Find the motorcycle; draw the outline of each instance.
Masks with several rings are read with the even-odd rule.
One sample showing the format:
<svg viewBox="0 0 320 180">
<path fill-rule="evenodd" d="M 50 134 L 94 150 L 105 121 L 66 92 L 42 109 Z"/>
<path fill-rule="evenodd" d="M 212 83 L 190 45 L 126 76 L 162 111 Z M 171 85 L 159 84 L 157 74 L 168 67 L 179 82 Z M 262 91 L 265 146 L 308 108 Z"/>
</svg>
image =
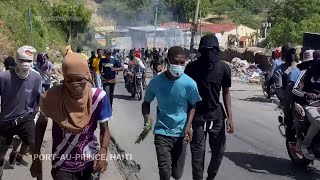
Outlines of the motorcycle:
<svg viewBox="0 0 320 180">
<path fill-rule="evenodd" d="M 139 67 L 141 66 L 137 66 L 135 67 L 130 67 L 126 70 L 125 74 L 126 80 L 127 78 L 126 88 L 128 92 L 129 93 L 130 93 L 132 98 L 134 98 L 136 97 L 139 101 L 142 100 L 142 96 L 144 88 L 143 87 L 143 68 Z"/>
<path fill-rule="evenodd" d="M 293 121 L 293 117 L 292 108 L 290 107 L 285 107 L 288 108 L 286 111 L 284 107 L 279 107 L 281 110 L 281 115 L 279 115 L 278 120 L 280 124 L 279 126 L 279 130 L 281 134 L 286 140 L 286 146 L 287 152 L 293 164 L 297 166 L 304 167 L 309 165 L 314 162 L 304 157 L 302 153 L 297 151 L 296 148 L 297 139 L 296 130 L 296 126 L 294 122 Z M 320 132 L 318 132 L 318 133 L 314 138 L 311 147 L 315 155 L 317 160 L 320 160 Z M 302 136 L 304 137 L 307 133 L 308 130 L 310 126 L 310 122 L 309 121 L 305 116 L 304 119 L 300 120 L 300 125 L 302 129 Z M 320 111 L 320 109 L 317 110 Z"/>
<path fill-rule="evenodd" d="M 269 74 L 270 73 L 265 72 L 261 73 L 261 80 L 260 80 L 261 82 L 263 93 L 266 98 L 269 99 L 268 88 L 269 84 L 268 80 L 269 82 Z M 274 84 L 271 84 L 270 87 L 270 97 L 274 96 L 276 92 L 275 93 L 275 89 Z"/>
</svg>

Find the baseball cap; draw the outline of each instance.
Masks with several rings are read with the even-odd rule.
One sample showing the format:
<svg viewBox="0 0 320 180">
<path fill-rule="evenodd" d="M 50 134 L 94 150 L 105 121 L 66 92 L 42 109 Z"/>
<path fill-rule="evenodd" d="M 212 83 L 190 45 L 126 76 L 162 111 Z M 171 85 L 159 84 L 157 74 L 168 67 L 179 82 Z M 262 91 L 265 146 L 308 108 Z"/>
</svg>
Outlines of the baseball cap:
<svg viewBox="0 0 320 180">
<path fill-rule="evenodd" d="M 18 59 L 28 60 L 32 61 L 34 60 L 34 56 L 36 52 L 36 49 L 30 46 L 25 45 L 25 46 L 20 47 L 17 51 L 17 55 Z"/>
<path fill-rule="evenodd" d="M 304 52 L 303 55 L 303 61 L 302 59 L 303 62 L 310 61 L 314 59 L 313 56 L 314 50 L 308 50 Z"/>
<path fill-rule="evenodd" d="M 211 34 L 207 35 L 206 35 L 201 38 L 199 46 L 199 49 L 208 48 L 217 48 L 215 49 L 219 50 L 219 42 L 216 36 L 215 36 Z"/>
</svg>

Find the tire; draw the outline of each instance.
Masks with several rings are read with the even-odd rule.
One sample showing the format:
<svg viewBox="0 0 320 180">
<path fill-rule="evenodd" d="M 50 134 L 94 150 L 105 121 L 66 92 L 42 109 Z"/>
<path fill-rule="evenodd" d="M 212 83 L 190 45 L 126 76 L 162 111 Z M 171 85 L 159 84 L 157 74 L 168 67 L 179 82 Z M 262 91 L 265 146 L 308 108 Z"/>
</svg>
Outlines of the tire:
<svg viewBox="0 0 320 180">
<path fill-rule="evenodd" d="M 137 92 L 139 92 L 138 96 L 138 100 L 141 101 L 142 99 L 143 94 L 142 96 L 143 92 L 143 87 L 142 83 L 139 87 L 139 91 Z"/>
<path fill-rule="evenodd" d="M 289 143 L 288 139 L 287 141 L 286 139 L 286 145 L 287 151 L 292 163 L 296 166 L 301 167 L 305 167 L 311 164 L 312 161 L 303 157 L 300 158 L 297 154 L 298 153 L 293 152 L 289 146 L 290 146 Z"/>
<path fill-rule="evenodd" d="M 264 95 L 268 100 L 269 97 L 267 92 L 267 88 L 265 84 L 262 84 L 262 90 Z"/>
</svg>

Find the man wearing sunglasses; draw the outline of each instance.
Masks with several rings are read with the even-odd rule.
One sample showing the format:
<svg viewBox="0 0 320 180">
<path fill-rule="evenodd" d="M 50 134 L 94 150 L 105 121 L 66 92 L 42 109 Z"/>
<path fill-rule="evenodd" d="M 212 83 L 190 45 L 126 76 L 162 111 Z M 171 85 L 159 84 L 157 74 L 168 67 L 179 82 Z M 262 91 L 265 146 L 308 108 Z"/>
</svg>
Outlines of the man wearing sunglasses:
<svg viewBox="0 0 320 180">
<path fill-rule="evenodd" d="M 36 50 L 30 46 L 23 46 L 17 50 L 16 66 L 12 69 L 0 73 L 0 90 L 1 102 L 0 129 L 0 180 L 3 173 L 4 157 L 6 154 L 13 138 L 16 134 L 26 145 L 21 148 L 19 153 L 16 154 L 16 162 L 22 162 L 22 156 L 27 150 L 28 145 L 33 148 L 35 136 L 34 137 L 35 125 L 34 118 L 37 111 L 42 88 L 41 81 L 41 76 L 37 73 L 31 70 Z"/>
</svg>

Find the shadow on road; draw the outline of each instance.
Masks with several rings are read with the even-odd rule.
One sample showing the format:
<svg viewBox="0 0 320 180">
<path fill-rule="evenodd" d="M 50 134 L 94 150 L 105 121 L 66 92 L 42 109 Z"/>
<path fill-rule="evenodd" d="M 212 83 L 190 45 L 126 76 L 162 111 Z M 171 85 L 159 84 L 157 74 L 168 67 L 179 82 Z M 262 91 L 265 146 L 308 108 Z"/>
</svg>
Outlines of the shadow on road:
<svg viewBox="0 0 320 180">
<path fill-rule="evenodd" d="M 234 162 L 238 166 L 245 169 L 251 173 L 266 174 L 270 174 L 292 178 L 296 180 L 314 180 L 319 179 L 320 175 L 320 171 L 315 168 L 311 167 L 304 168 L 300 168 L 293 166 L 290 160 L 279 158 L 266 156 L 257 154 L 241 152 L 226 152 L 225 157 Z"/>
<path fill-rule="evenodd" d="M 128 100 L 132 100 L 133 99 L 129 94 L 128 96 L 124 95 L 114 95 L 114 99 Z"/>
<path fill-rule="evenodd" d="M 243 99 L 238 99 L 241 100 L 255 102 L 268 103 L 272 103 L 272 101 L 268 99 L 267 99 L 263 96 L 255 96 L 251 97 Z"/>
<path fill-rule="evenodd" d="M 240 92 L 256 92 L 261 90 L 252 90 L 238 89 L 232 89 L 229 91 Z"/>
</svg>

